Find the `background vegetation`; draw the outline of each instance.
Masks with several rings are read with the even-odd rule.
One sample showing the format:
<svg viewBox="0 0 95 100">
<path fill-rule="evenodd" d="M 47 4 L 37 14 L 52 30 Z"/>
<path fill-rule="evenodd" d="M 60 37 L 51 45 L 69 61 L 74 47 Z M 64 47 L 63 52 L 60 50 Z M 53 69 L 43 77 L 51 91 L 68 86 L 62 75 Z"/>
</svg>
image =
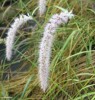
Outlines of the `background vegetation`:
<svg viewBox="0 0 95 100">
<path fill-rule="evenodd" d="M 47 9 L 46 14 L 41 17 L 39 17 L 37 6 L 38 6 L 38 0 L 1 0 L 0 3 L 0 100 L 33 100 L 31 99 L 37 100 L 41 99 L 46 100 L 95 100 L 95 45 L 95 1 L 93 0 L 48 0 Z M 75 18 L 71 20 L 68 24 L 64 25 L 63 25 L 57 29 L 55 41 L 52 49 L 52 53 L 50 71 L 49 86 L 46 92 L 45 93 L 40 89 L 38 77 L 38 61 L 37 63 L 38 57 L 38 52 L 40 39 L 41 39 L 45 24 L 46 24 L 51 16 L 56 13 L 60 13 L 62 11 L 61 10 L 55 7 L 55 5 L 69 10 L 73 9 L 74 15 L 75 13 Z M 6 33 L 10 25 L 13 21 L 13 19 L 21 13 L 27 14 L 28 12 L 31 16 L 33 15 L 35 21 L 33 22 L 28 22 L 27 25 L 23 26 L 18 32 L 14 46 L 14 52 L 12 60 L 8 62 L 5 57 L 5 43 Z M 29 28 L 31 25 L 32 29 Z"/>
</svg>

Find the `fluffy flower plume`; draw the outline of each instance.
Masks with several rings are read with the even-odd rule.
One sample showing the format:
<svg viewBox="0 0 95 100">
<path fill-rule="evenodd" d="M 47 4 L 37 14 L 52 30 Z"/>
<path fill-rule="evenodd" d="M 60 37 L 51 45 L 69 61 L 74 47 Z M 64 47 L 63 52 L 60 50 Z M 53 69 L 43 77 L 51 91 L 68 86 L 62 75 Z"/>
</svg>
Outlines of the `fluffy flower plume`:
<svg viewBox="0 0 95 100">
<path fill-rule="evenodd" d="M 44 14 L 46 10 L 46 0 L 39 0 L 39 12 L 40 16 Z"/>
<path fill-rule="evenodd" d="M 49 24 L 48 22 L 44 29 L 43 37 L 40 44 L 39 55 L 39 60 L 38 58 L 39 66 L 39 78 L 41 87 L 44 92 L 45 92 L 46 88 L 47 90 L 48 83 L 49 69 L 50 63 L 51 49 L 53 43 L 54 37 L 55 35 L 53 34 L 57 31 L 56 30 L 60 24 L 61 25 L 63 22 L 64 24 L 68 22 L 68 20 L 72 18 L 74 15 L 73 16 L 72 12 L 73 11 L 69 12 L 67 10 L 64 12 L 59 13 L 61 14 L 56 14 L 52 16 L 53 17 L 49 20 Z"/>
<path fill-rule="evenodd" d="M 7 60 L 11 60 L 12 53 L 13 45 L 18 28 L 19 29 L 21 25 L 25 24 L 28 20 L 32 20 L 32 17 L 28 15 L 29 16 L 25 15 L 23 15 L 23 14 L 18 17 L 20 18 L 15 18 L 13 23 L 9 29 L 7 33 L 6 44 L 6 56 Z"/>
</svg>

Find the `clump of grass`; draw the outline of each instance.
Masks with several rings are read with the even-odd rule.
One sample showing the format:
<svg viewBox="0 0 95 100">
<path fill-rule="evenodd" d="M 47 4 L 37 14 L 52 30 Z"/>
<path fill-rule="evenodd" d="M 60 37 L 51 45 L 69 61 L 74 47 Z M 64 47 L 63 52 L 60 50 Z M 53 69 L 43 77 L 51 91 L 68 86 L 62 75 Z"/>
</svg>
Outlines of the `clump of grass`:
<svg viewBox="0 0 95 100">
<path fill-rule="evenodd" d="M 0 98 L 10 98 L 10 96 L 13 100 L 20 99 L 48 99 L 53 99 L 58 100 L 56 99 L 73 100 L 85 100 L 83 99 L 94 100 L 95 98 L 95 74 L 95 59 L 95 52 L 94 48 L 95 44 L 95 28 L 94 30 L 95 24 L 94 11 L 91 7 L 91 0 L 90 2 L 90 6 L 88 0 L 84 3 L 82 0 L 78 1 L 74 0 L 73 1 L 61 0 L 57 0 L 53 1 L 53 0 L 48 2 L 46 15 L 43 15 L 39 20 L 38 16 L 35 10 L 34 17 L 35 15 L 35 20 L 37 23 L 38 27 L 35 31 L 36 34 L 32 35 L 32 32 L 27 32 L 27 38 L 29 38 L 29 40 L 27 40 L 26 44 L 23 44 L 24 48 L 24 50 L 17 50 L 17 54 L 15 58 L 11 62 L 7 63 L 4 58 L 1 61 L 0 74 L 0 78 L 2 78 L 2 75 L 7 68 L 10 68 L 11 65 L 16 64 L 20 61 L 23 61 L 23 63 L 19 64 L 17 69 L 15 71 L 11 71 L 10 73 L 12 78 L 9 77 L 9 79 L 0 81 Z M 73 8 L 76 15 L 76 17 L 68 23 L 68 24 L 57 29 L 55 40 L 52 53 L 50 69 L 50 79 L 49 77 L 50 84 L 48 89 L 45 94 L 44 92 L 40 90 L 37 75 L 38 64 L 37 63 L 38 53 L 37 49 L 38 49 L 39 42 L 41 37 L 41 33 L 43 32 L 44 26 L 48 21 L 49 18 L 55 13 L 57 13 L 61 11 L 57 8 L 51 5 L 53 4 L 63 8 L 68 8 L 69 10 Z M 18 13 L 21 12 L 27 12 L 31 14 L 36 7 L 35 1 L 30 2 L 28 1 L 23 1 L 23 3 L 18 3 L 23 6 L 18 6 Z M 23 40 L 26 34 L 23 33 L 26 33 L 21 31 L 22 34 L 19 36 L 17 36 L 17 40 L 23 36 Z M 21 69 L 25 67 L 25 66 L 29 67 L 29 71 L 22 72 Z M 4 20 L 2 21 L 6 23 L 6 26 L 13 17 L 14 19 L 14 16 L 8 19 L 8 21 Z M 26 2 L 27 6 L 24 6 Z M 18 5 L 16 2 L 15 6 Z M 1 50 L 0 51 L 5 51 L 3 50 L 5 49 Z M 2 34 L 4 33 L 2 30 Z M 15 44 L 16 48 L 17 44 Z M 34 9 L 30 8 L 33 7 Z"/>
</svg>

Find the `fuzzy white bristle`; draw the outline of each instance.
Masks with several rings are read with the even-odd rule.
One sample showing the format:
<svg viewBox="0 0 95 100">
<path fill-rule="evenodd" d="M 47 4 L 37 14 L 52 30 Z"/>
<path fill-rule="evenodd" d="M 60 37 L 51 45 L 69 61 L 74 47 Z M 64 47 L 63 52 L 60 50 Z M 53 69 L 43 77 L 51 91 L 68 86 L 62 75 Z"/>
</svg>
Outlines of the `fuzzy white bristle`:
<svg viewBox="0 0 95 100">
<path fill-rule="evenodd" d="M 61 25 L 63 22 L 64 24 L 68 22 L 68 20 L 72 18 L 74 15 L 73 16 L 72 12 L 65 11 L 67 12 L 61 12 L 60 14 L 56 14 L 52 16 L 53 17 L 49 20 L 49 24 L 48 22 L 46 26 L 45 26 L 42 39 L 40 43 L 39 56 L 38 62 L 39 64 L 39 78 L 41 87 L 44 92 L 45 92 L 48 86 L 48 81 L 49 71 L 50 61 L 51 51 L 53 43 L 54 37 L 55 35 L 53 34 L 57 31 L 56 30 L 60 24 Z"/>
<path fill-rule="evenodd" d="M 39 0 L 39 12 L 40 16 L 44 14 L 46 10 L 46 0 Z"/>
<path fill-rule="evenodd" d="M 11 24 L 11 26 L 8 31 L 7 33 L 6 44 L 6 56 L 7 60 L 11 60 L 12 55 L 12 51 L 15 38 L 17 31 L 20 27 L 21 25 L 25 24 L 28 20 L 32 20 L 32 17 L 28 15 L 29 16 L 25 15 L 21 14 L 23 15 L 21 15 L 17 18 L 15 18 L 13 24 Z"/>
</svg>

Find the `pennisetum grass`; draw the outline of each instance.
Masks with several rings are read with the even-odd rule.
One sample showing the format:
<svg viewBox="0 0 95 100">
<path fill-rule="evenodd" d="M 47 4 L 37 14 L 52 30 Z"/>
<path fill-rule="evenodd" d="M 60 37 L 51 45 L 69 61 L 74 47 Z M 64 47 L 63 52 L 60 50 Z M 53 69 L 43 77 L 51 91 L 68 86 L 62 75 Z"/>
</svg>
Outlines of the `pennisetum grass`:
<svg viewBox="0 0 95 100">
<path fill-rule="evenodd" d="M 46 0 L 39 0 L 39 14 L 40 16 L 44 14 L 46 10 Z"/>
<path fill-rule="evenodd" d="M 22 99 L 29 100 L 27 99 L 47 100 L 47 98 L 50 100 L 55 100 L 59 99 L 66 100 L 95 100 L 95 47 L 95 17 L 94 19 L 95 11 L 93 6 L 93 8 L 91 7 L 95 4 L 94 0 L 49 0 L 49 5 L 54 5 L 54 6 L 48 6 L 49 11 L 48 9 L 46 16 L 42 16 L 44 17 L 42 18 L 49 19 L 50 14 L 54 15 L 52 14 L 59 12 L 59 10 L 55 9 L 54 9 L 55 4 L 57 6 L 61 8 L 66 7 L 69 9 L 74 7 L 74 11 L 76 14 L 76 18 L 68 24 L 68 27 L 66 26 L 58 28 L 56 36 L 58 37 L 58 39 L 54 40 L 54 33 L 53 36 L 52 44 L 54 42 L 53 50 L 52 61 L 49 62 L 51 67 L 50 69 L 51 71 L 51 75 L 49 78 L 50 83 L 48 87 L 48 91 L 44 93 L 41 91 L 38 85 L 38 80 L 36 76 L 37 72 L 37 64 L 35 56 L 37 53 L 36 47 L 40 37 L 40 32 L 43 26 L 39 22 L 40 18 L 37 22 L 38 27 L 39 26 L 35 31 L 34 38 L 28 37 L 29 38 L 29 42 L 27 46 L 23 42 L 24 49 L 25 49 L 29 50 L 24 53 L 23 53 L 17 49 L 19 45 L 16 47 L 17 51 L 21 56 L 20 60 L 11 60 L 13 61 L 7 63 L 5 59 L 4 58 L 4 48 L 2 48 L 2 44 L 0 44 L 0 100 L 3 99 L 8 99 L 17 100 Z M 2 3 L 6 4 L 4 3 L 10 0 L 1 0 L 0 5 L 2 5 L 0 12 L 0 27 L 2 27 L 2 24 L 6 26 L 9 22 L 9 18 L 10 19 L 14 17 L 13 9 L 17 12 L 27 12 L 32 13 L 32 10 L 33 12 L 33 16 L 37 9 L 35 10 L 32 9 L 37 8 L 35 3 L 39 1 L 31 0 L 19 0 L 18 2 L 14 0 L 15 4 L 11 5 L 12 9 L 8 9 L 9 7 L 10 6 L 3 7 Z M 19 67 L 13 71 L 9 72 L 6 68 L 10 68 L 11 65 L 15 66 L 16 65 Z M 2 80 L 3 78 L 3 74 L 6 74 L 6 72 L 10 74 L 11 78 L 10 79 L 9 75 L 7 80 Z M 26 72 L 22 72 L 21 69 L 26 67 L 32 67 Z M 0 30 L 0 34 L 1 40 L 3 34 L 6 29 L 5 30 L 5 26 L 3 29 L 4 31 Z M 37 14 L 35 14 L 35 19 L 39 17 Z M 2 19 L 2 15 L 6 16 Z M 6 43 L 3 41 L 1 41 L 1 43 Z M 21 63 L 18 65 L 19 61 Z M 15 73 L 15 76 L 12 74 Z M 3 12 L 7 12 L 6 14 Z M 9 97 L 11 96 L 12 98 Z"/>
<path fill-rule="evenodd" d="M 63 12 L 62 12 L 59 14 L 55 14 L 51 17 L 49 21 L 46 25 L 44 29 L 43 35 L 42 39 L 40 43 L 39 56 L 38 63 L 39 61 L 39 78 L 41 87 L 44 92 L 45 92 L 46 88 L 47 90 L 48 82 L 49 70 L 50 62 L 51 50 L 54 39 L 55 34 L 53 34 L 57 31 L 56 30 L 60 24 L 61 26 L 62 22 L 63 24 L 67 23 L 69 19 L 71 19 L 74 15 L 73 16 L 72 11 L 68 12 L 67 10 Z"/>
<path fill-rule="evenodd" d="M 10 62 L 12 55 L 12 51 L 15 38 L 17 31 L 20 27 L 21 25 L 25 24 L 28 20 L 32 20 L 32 17 L 29 15 L 22 15 L 24 14 L 20 15 L 19 17 L 15 18 L 13 24 L 11 24 L 11 26 L 8 31 L 7 33 L 6 44 L 6 56 L 7 60 L 9 60 Z"/>
</svg>

